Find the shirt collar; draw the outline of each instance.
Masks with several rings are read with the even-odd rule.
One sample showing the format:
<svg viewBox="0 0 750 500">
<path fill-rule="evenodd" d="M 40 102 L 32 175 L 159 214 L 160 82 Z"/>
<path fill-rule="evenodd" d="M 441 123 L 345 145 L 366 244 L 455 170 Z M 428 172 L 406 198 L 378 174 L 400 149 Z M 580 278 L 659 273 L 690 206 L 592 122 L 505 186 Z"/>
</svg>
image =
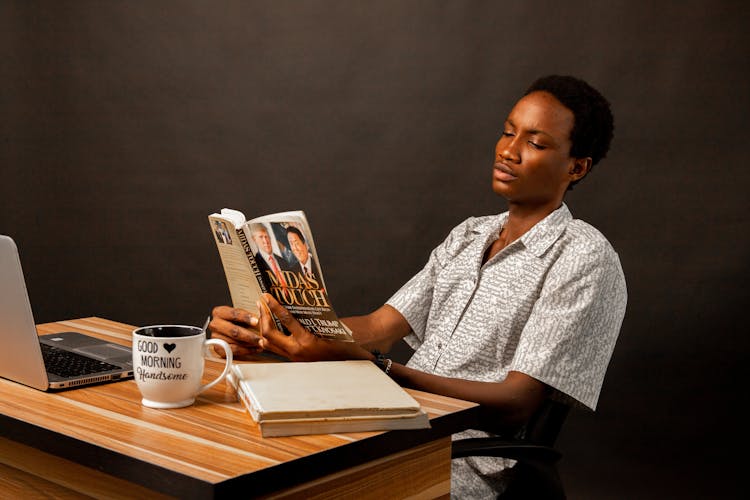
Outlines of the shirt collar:
<svg viewBox="0 0 750 500">
<path fill-rule="evenodd" d="M 539 222 L 517 240 L 514 244 L 520 242 L 535 256 L 541 257 L 549 248 L 562 234 L 565 230 L 568 224 L 572 219 L 572 215 L 565 202 L 561 206 Z M 483 224 L 473 230 L 477 233 L 484 233 L 485 231 L 494 232 L 498 231 L 506 223 L 508 216 L 508 212 L 504 212 L 487 225 Z"/>
<path fill-rule="evenodd" d="M 548 215 L 534 226 L 519 239 L 535 256 L 541 257 L 564 232 L 568 224 L 572 219 L 572 215 L 567 206 L 563 203 L 559 208 Z"/>
</svg>

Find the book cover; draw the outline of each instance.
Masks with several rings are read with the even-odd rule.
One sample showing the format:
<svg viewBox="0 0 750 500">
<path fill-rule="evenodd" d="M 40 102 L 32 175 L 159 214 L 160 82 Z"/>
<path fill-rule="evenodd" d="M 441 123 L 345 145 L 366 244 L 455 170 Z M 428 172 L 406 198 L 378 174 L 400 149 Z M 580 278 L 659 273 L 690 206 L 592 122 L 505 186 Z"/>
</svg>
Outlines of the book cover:
<svg viewBox="0 0 750 500">
<path fill-rule="evenodd" d="M 312 333 L 324 338 L 352 341 L 351 332 L 339 319 L 332 306 L 326 288 L 320 263 L 309 224 L 303 211 L 281 212 L 247 220 L 242 212 L 227 208 L 208 216 L 228 284 L 233 305 L 259 314 L 256 303 L 262 293 L 269 293 Z M 275 318 L 278 330 L 285 331 L 279 321 Z"/>
<path fill-rule="evenodd" d="M 252 417 L 259 424 L 263 437 L 338 432 L 359 432 L 381 430 L 430 428 L 429 419 L 416 400 L 385 374 L 370 361 L 321 361 L 323 362 L 269 363 L 246 363 L 233 365 L 232 381 L 237 389 L 238 396 Z"/>
</svg>

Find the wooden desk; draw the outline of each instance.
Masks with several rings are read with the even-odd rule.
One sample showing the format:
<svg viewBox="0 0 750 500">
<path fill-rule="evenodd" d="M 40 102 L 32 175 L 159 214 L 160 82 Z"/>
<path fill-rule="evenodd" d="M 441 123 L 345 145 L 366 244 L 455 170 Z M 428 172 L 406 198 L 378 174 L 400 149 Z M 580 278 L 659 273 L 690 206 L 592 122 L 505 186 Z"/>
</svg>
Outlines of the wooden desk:
<svg viewBox="0 0 750 500">
<path fill-rule="evenodd" d="M 36 493 L 61 498 L 76 498 L 83 495 L 112 498 L 151 498 L 162 495 L 184 498 L 209 498 L 233 495 L 282 498 L 348 497 L 367 498 L 447 498 L 450 485 L 450 434 L 472 425 L 479 410 L 476 404 L 409 389 L 430 416 L 432 429 L 262 438 L 258 428 L 224 382 L 203 393 L 190 408 L 159 410 L 142 407 L 135 382 L 131 380 L 47 394 L 0 378 L 0 496 L 32 496 Z M 94 317 L 39 325 L 39 334 L 74 330 L 130 345 L 132 326 Z M 216 376 L 222 365 L 208 360 L 205 379 Z"/>
</svg>

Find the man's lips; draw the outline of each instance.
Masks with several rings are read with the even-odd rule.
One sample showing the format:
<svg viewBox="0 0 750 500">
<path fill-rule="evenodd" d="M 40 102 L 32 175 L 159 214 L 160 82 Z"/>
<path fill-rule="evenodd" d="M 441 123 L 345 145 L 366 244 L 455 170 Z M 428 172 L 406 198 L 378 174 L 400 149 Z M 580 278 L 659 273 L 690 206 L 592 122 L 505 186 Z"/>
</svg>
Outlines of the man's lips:
<svg viewBox="0 0 750 500">
<path fill-rule="evenodd" d="M 500 181 L 511 181 L 517 178 L 512 169 L 511 169 L 506 165 L 500 162 L 494 164 L 494 178 Z"/>
</svg>

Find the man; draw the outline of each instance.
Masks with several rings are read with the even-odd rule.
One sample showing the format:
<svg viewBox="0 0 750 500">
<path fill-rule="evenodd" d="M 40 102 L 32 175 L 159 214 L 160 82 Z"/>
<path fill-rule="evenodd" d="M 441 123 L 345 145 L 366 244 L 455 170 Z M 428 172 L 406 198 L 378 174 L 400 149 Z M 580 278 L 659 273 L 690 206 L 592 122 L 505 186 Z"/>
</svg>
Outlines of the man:
<svg viewBox="0 0 750 500">
<path fill-rule="evenodd" d="M 224 222 L 219 221 L 215 221 L 215 232 L 220 242 L 226 244 L 230 244 L 232 243 L 230 235 Z"/>
<path fill-rule="evenodd" d="M 311 255 L 302 232 L 296 227 L 290 225 L 287 229 L 287 237 L 292 252 L 296 258 L 297 264 L 292 266 L 293 271 L 302 273 L 308 279 L 312 279 L 318 281 L 318 275 L 314 260 Z"/>
<path fill-rule="evenodd" d="M 274 285 L 283 287 L 287 285 L 282 271 L 290 271 L 292 266 L 280 255 L 273 252 L 272 240 L 265 225 L 258 223 L 253 223 L 250 228 L 252 238 L 258 248 L 258 252 L 255 255 L 255 260 L 268 287 Z"/>
<path fill-rule="evenodd" d="M 627 294 L 619 257 L 602 234 L 587 223 L 573 218 L 563 200 L 566 191 L 585 177 L 606 154 L 612 137 L 613 121 L 608 101 L 584 81 L 568 76 L 550 76 L 536 80 L 509 113 L 495 151 L 491 188 L 508 202 L 508 211 L 498 215 L 469 218 L 451 231 L 443 243 L 433 250 L 425 267 L 381 307 L 368 315 L 343 319 L 352 330 L 357 343 L 330 342 L 311 335 L 269 295 L 263 297 L 269 307 L 291 333 L 288 337 L 277 331 L 263 306 L 260 317 L 225 306 L 215 308 L 211 328 L 216 336 L 230 341 L 238 357 L 265 349 L 295 360 L 351 359 L 379 359 L 371 350 L 387 352 L 395 341 L 403 338 L 416 350 L 407 364 L 385 363 L 389 374 L 401 385 L 476 402 L 492 411 L 498 428 L 517 432 L 548 397 L 595 410 L 603 380 L 624 316 Z M 507 484 L 508 463 L 500 459 L 470 458 L 452 461 L 452 495 L 459 498 L 494 498 Z M 459 435 L 477 435 L 474 430 Z"/>
</svg>

